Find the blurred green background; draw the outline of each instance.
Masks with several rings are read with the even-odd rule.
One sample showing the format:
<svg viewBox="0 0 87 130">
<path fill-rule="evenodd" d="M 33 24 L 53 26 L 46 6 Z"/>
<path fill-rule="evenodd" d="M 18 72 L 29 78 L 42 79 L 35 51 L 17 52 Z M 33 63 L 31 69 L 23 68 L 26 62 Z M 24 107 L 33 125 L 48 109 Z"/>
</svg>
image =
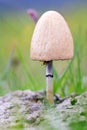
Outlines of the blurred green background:
<svg viewBox="0 0 87 130">
<path fill-rule="evenodd" d="M 86 62 L 87 48 L 87 1 L 85 0 L 81 1 L 81 0 L 74 1 L 70 0 L 63 1 L 59 0 L 47 0 L 49 1 L 43 0 L 45 1 L 38 0 L 37 2 L 34 0 L 26 1 L 28 0 L 0 0 L 0 95 L 3 95 L 11 91 L 17 90 L 19 89 L 23 90 L 26 89 L 35 90 L 33 91 L 45 89 L 46 85 L 45 80 L 45 66 L 42 62 L 36 61 L 32 61 L 30 58 L 30 44 L 32 36 L 33 31 L 35 26 L 35 23 L 29 14 L 27 14 L 27 9 L 33 8 L 34 9 L 38 12 L 38 16 L 40 17 L 42 13 L 43 13 L 48 10 L 55 10 L 59 12 L 63 15 L 69 26 L 74 40 L 75 51 L 73 60 L 71 61 L 54 61 L 54 91 L 62 96 L 66 96 L 71 94 L 72 93 L 81 93 L 87 90 L 87 71 L 86 67 L 87 61 Z"/>
</svg>

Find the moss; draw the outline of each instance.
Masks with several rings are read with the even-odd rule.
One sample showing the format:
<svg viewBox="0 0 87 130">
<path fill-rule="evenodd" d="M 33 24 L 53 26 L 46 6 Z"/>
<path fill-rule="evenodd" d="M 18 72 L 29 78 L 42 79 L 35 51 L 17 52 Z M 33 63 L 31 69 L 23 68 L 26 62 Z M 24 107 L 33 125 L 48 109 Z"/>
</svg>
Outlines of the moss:
<svg viewBox="0 0 87 130">
<path fill-rule="evenodd" d="M 75 105 L 77 103 L 77 99 L 76 98 L 72 98 L 71 101 L 71 105 Z"/>
</svg>

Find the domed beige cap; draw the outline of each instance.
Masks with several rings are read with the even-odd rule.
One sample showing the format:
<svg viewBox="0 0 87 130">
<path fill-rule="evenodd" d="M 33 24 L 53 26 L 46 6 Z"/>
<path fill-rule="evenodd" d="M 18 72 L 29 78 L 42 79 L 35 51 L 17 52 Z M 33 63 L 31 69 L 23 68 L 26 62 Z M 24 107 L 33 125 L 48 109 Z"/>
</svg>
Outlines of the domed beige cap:
<svg viewBox="0 0 87 130">
<path fill-rule="evenodd" d="M 73 41 L 71 33 L 67 24 L 64 19 L 58 12 L 54 11 L 49 11 L 45 13 L 44 13 L 39 20 L 36 25 L 33 35 L 31 43 L 30 53 L 30 57 L 34 60 L 47 61 L 56 60 L 60 60 L 71 59 L 73 56 Z"/>
</svg>

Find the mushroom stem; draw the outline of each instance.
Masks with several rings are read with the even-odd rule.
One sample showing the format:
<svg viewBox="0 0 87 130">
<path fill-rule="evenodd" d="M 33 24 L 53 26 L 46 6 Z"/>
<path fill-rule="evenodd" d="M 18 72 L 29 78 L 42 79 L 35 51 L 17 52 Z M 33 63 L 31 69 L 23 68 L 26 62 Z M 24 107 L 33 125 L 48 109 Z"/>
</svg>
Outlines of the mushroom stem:
<svg viewBox="0 0 87 130">
<path fill-rule="evenodd" d="M 47 62 L 46 67 L 46 87 L 47 85 L 46 90 L 47 99 L 50 104 L 53 104 L 54 103 L 54 99 L 53 88 L 53 66 L 52 68 L 53 64 L 52 61 L 48 61 L 50 62 Z"/>
</svg>

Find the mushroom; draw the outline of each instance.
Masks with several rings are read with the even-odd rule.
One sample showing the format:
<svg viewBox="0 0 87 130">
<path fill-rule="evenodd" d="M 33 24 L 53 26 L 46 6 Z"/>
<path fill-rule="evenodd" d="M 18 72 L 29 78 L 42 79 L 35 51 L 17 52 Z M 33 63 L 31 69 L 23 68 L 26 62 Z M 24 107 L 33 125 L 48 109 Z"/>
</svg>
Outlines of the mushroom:
<svg viewBox="0 0 87 130">
<path fill-rule="evenodd" d="M 73 51 L 74 49 L 72 36 L 68 26 L 66 22 L 63 17 L 58 12 L 54 11 L 46 11 L 48 12 L 44 13 L 38 21 L 35 28 L 32 38 L 31 42 L 30 55 L 31 59 L 36 60 L 43 61 L 46 65 L 46 96 L 49 103 L 53 104 L 54 100 L 53 85 L 53 60 L 68 60 L 72 58 L 73 56 Z"/>
</svg>

